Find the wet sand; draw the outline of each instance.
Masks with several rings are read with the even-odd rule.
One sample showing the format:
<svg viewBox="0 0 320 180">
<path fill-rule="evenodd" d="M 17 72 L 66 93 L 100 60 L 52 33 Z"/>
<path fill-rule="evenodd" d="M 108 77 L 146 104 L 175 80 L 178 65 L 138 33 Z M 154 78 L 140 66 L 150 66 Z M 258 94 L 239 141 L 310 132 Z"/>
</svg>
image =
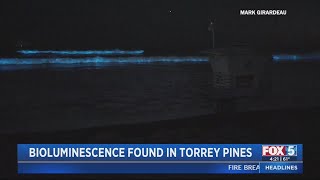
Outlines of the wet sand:
<svg viewBox="0 0 320 180">
<path fill-rule="evenodd" d="M 2 177 L 30 177 L 35 178 L 32 176 L 16 176 L 16 144 L 21 143 L 277 143 L 281 144 L 294 143 L 300 143 L 304 144 L 305 173 L 303 176 L 297 175 L 289 177 L 294 178 L 301 178 L 319 176 L 316 163 L 320 158 L 316 155 L 318 151 L 316 147 L 319 139 L 319 134 L 317 126 L 320 116 L 320 106 L 319 108 L 301 109 L 291 109 L 267 111 L 246 112 L 222 114 L 213 114 L 188 118 L 178 119 L 157 122 L 130 124 L 132 125 L 116 125 L 97 128 L 92 128 L 70 131 L 61 131 L 46 133 L 33 133 L 7 134 L 2 134 L 0 139 L 3 146 L 0 153 L 9 155 L 2 157 L 0 173 Z M 158 178 L 162 179 L 171 178 L 171 179 L 180 178 L 196 179 L 203 178 L 208 179 L 225 177 L 221 175 L 191 175 L 186 176 L 180 175 L 158 175 L 110 176 L 64 176 L 64 178 L 76 177 L 95 178 L 125 179 L 129 178 L 138 179 L 143 179 Z M 270 176 L 245 176 L 241 175 L 240 178 L 258 178 L 263 177 L 270 178 Z M 283 178 L 286 176 L 280 175 L 272 175 L 272 178 Z M 55 176 L 35 176 L 41 179 L 45 177 L 57 178 Z M 234 177 L 229 175 L 228 177 Z"/>
<path fill-rule="evenodd" d="M 21 132 L 40 131 L 44 132 L 62 130 L 68 130 L 92 127 L 99 127 L 114 124 L 134 123 L 146 121 L 154 121 L 166 119 L 175 119 L 213 113 L 213 106 L 214 102 L 211 97 L 212 90 L 211 81 L 212 73 L 210 67 L 207 63 L 161 63 L 157 64 L 128 65 L 85 67 L 73 67 L 53 68 L 47 67 L 24 70 L 0 72 L 0 117 L 3 121 L 0 132 Z"/>
</svg>

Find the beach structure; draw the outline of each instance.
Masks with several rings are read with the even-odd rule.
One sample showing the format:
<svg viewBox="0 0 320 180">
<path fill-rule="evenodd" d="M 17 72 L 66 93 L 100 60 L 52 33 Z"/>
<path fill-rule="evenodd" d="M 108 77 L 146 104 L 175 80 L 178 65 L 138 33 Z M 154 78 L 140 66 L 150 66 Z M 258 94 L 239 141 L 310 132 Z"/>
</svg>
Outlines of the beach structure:
<svg viewBox="0 0 320 180">
<path fill-rule="evenodd" d="M 313 106 L 320 102 L 320 87 L 320 80 L 316 81 L 316 76 L 320 77 L 320 63 L 316 62 L 292 61 L 274 61 L 271 52 L 263 52 L 255 50 L 246 43 L 235 42 L 228 47 L 222 48 L 216 48 L 215 43 L 214 25 L 211 20 L 208 30 L 212 32 L 212 49 L 205 51 L 207 55 L 212 68 L 213 76 L 213 95 L 215 99 L 217 112 L 233 111 L 237 111 L 241 109 L 265 109 L 285 107 L 294 105 L 299 106 Z"/>
</svg>

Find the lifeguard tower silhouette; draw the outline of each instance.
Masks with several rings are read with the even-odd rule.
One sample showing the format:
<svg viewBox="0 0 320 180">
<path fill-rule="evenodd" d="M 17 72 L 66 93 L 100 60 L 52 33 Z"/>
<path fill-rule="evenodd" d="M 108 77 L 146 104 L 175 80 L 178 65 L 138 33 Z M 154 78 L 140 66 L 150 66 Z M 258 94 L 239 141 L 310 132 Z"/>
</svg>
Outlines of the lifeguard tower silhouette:
<svg viewBox="0 0 320 180">
<path fill-rule="evenodd" d="M 221 48 L 215 48 L 215 39 L 214 22 L 210 21 L 208 29 L 212 34 L 212 49 L 208 50 L 204 53 L 208 54 L 213 73 L 213 81 L 214 93 L 213 93 L 216 103 L 216 112 L 236 111 L 236 103 L 238 99 L 248 98 L 247 99 L 258 97 L 263 95 L 270 85 L 270 66 L 272 62 L 272 55 L 259 53 L 249 47 L 247 43 L 234 42 L 229 47 Z"/>
</svg>

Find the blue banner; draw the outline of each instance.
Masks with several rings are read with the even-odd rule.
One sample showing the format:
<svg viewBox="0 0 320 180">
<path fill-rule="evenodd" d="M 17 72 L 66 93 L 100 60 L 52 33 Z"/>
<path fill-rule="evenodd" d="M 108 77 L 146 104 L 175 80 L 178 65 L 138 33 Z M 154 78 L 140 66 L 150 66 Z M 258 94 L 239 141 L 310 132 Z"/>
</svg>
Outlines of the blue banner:
<svg viewBox="0 0 320 180">
<path fill-rule="evenodd" d="M 239 174 L 278 173 L 301 174 L 303 170 L 302 144 L 284 144 L 280 145 L 276 144 L 267 145 L 261 144 L 19 144 L 17 153 L 18 159 L 18 174 L 25 174 L 88 174 L 146 174 L 177 173 L 182 174 L 186 173 L 205 174 Z"/>
</svg>

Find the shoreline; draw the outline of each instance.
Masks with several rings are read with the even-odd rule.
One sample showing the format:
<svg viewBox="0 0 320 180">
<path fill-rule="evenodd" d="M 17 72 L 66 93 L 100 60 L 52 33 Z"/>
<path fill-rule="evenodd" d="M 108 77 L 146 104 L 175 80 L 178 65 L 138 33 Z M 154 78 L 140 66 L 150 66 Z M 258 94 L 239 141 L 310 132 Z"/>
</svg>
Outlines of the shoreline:
<svg viewBox="0 0 320 180">
<path fill-rule="evenodd" d="M 291 121 L 296 121 L 298 124 L 299 116 L 309 115 L 307 116 L 316 115 L 314 117 L 320 116 L 320 105 L 319 107 L 287 108 L 271 110 L 265 110 L 241 112 L 223 113 L 215 113 L 204 115 L 194 116 L 186 118 L 170 119 L 156 121 L 121 124 L 108 125 L 97 127 L 82 128 L 71 130 L 62 130 L 46 132 L 31 132 L 9 133 L 0 133 L 1 137 L 10 137 L 11 140 L 20 138 L 27 139 L 31 138 L 35 140 L 47 139 L 51 137 L 54 139 L 61 138 L 65 140 L 64 137 L 69 135 L 92 134 L 96 137 L 100 134 L 111 135 L 126 135 L 130 134 L 131 139 L 138 136 L 149 133 L 156 133 L 159 131 L 169 132 L 169 130 L 179 130 L 183 129 L 188 130 L 194 130 L 200 128 L 203 130 L 208 130 L 208 128 L 219 129 L 230 125 L 230 128 L 236 125 L 241 125 L 237 128 L 243 128 L 246 124 L 250 126 L 254 124 L 249 124 L 259 117 L 260 121 L 269 120 L 269 122 L 266 126 L 271 126 L 267 125 L 275 122 L 279 125 L 285 124 Z M 136 131 L 136 134 L 132 135 L 128 130 Z M 278 122 L 277 121 L 282 117 L 287 117 Z M 93 138 L 92 140 L 99 140 L 99 138 Z M 80 137 L 74 139 L 82 139 Z M 286 118 L 295 118 L 293 119 L 288 119 Z M 287 127 L 291 126 L 289 123 Z M 124 131 L 121 133 L 118 131 Z M 255 130 L 251 127 L 252 130 Z"/>
<path fill-rule="evenodd" d="M 160 144 L 165 143 L 200 144 L 204 143 L 213 144 L 222 144 L 226 143 L 231 144 L 240 143 L 244 144 L 248 143 L 253 144 L 274 144 L 278 143 L 295 144 L 305 144 L 304 152 L 309 156 L 316 153 L 316 148 L 308 148 L 308 146 L 316 145 L 315 141 L 319 138 L 318 134 L 312 131 L 320 117 L 320 107 L 311 108 L 289 109 L 262 111 L 233 113 L 223 114 L 212 114 L 180 119 L 175 119 L 156 122 L 150 122 L 125 125 L 115 125 L 93 128 L 87 128 L 71 131 L 61 131 L 46 133 L 13 134 L 9 135 L 1 134 L 0 139 L 5 146 L 0 149 L 0 153 L 7 155 L 2 158 L 0 173 L 2 177 L 25 177 L 16 175 L 16 145 L 29 143 L 44 144 L 49 144 L 54 143 L 59 144 L 68 143 L 81 144 L 85 143 L 96 144 L 115 144 L 120 143 L 124 144 L 147 143 L 155 143 Z M 104 178 L 126 178 L 133 177 L 137 179 L 146 178 L 162 178 L 167 177 L 171 178 L 182 177 L 180 178 L 201 177 L 211 178 L 216 176 L 209 176 L 203 175 L 199 176 L 175 175 L 168 176 L 146 175 L 138 175 L 132 176 L 124 175 L 120 176 L 110 175 L 104 175 Z M 313 156 L 313 159 L 308 159 L 308 176 L 314 176 L 318 175 L 316 166 L 310 166 L 310 163 L 315 164 L 319 160 L 318 156 Z M 84 177 L 79 174 L 74 177 Z M 58 176 L 46 175 L 53 178 Z M 291 176 L 299 178 L 303 176 Z"/>
</svg>

